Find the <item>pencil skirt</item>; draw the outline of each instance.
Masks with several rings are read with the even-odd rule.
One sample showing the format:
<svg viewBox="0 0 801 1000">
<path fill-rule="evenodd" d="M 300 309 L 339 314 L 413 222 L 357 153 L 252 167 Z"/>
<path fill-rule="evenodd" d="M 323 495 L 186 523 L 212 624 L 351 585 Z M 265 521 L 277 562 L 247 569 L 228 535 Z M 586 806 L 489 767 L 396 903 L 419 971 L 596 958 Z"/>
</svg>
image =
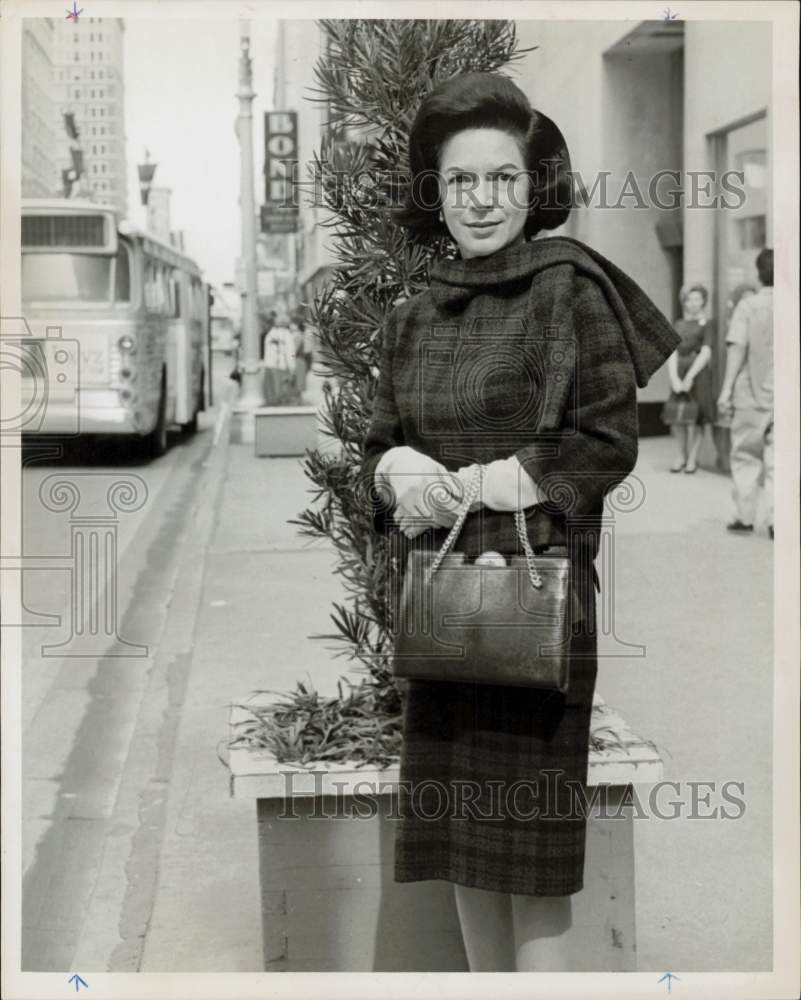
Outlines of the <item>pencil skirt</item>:
<svg viewBox="0 0 801 1000">
<path fill-rule="evenodd" d="M 597 672 L 597 639 L 593 623 L 571 638 L 568 693 L 480 684 L 409 680 L 404 696 L 403 733 L 395 851 L 395 881 L 404 882 L 438 879 L 493 891 L 536 896 L 563 896 L 582 890 L 586 832 L 587 772 L 592 704 Z"/>
</svg>

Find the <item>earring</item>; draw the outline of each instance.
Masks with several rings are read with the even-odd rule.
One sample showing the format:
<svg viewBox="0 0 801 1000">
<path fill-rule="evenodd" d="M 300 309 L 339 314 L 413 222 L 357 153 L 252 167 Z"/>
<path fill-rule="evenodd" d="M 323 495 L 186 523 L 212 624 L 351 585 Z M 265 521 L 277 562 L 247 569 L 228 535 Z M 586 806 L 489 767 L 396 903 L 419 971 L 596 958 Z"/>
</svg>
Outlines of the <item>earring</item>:
<svg viewBox="0 0 801 1000">
<path fill-rule="evenodd" d="M 440 210 L 438 215 L 438 219 L 440 223 L 444 222 L 444 215 L 442 211 L 443 210 Z"/>
</svg>

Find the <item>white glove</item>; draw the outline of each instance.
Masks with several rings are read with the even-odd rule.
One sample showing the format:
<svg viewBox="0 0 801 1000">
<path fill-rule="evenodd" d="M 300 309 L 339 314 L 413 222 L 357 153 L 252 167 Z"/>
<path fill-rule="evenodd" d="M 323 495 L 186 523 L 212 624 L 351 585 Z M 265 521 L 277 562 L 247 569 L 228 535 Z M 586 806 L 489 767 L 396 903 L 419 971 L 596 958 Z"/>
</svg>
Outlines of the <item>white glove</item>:
<svg viewBox="0 0 801 1000">
<path fill-rule="evenodd" d="M 479 496 L 470 507 L 471 512 L 483 506 L 492 510 L 510 512 L 529 507 L 541 501 L 542 498 L 535 483 L 524 469 L 515 455 L 491 462 L 483 467 Z M 476 469 L 474 464 L 459 469 L 457 475 L 466 491 L 472 480 Z"/>
<path fill-rule="evenodd" d="M 459 502 L 461 498 L 461 485 L 456 475 L 449 473 L 442 464 L 408 446 L 399 446 L 386 451 L 376 466 L 375 477 L 377 482 L 389 485 L 394 493 L 396 505 L 394 517 L 406 537 L 412 538 L 433 526 L 449 527 L 454 523 Z"/>
</svg>

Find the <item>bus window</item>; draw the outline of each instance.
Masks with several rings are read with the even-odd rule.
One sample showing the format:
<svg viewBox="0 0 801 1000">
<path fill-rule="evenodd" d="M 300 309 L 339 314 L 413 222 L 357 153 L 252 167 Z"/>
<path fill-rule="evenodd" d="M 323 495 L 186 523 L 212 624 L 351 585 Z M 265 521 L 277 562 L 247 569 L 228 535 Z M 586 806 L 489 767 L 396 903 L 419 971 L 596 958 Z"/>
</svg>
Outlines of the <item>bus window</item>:
<svg viewBox="0 0 801 1000">
<path fill-rule="evenodd" d="M 111 257 L 92 254 L 67 253 L 22 253 L 22 297 L 25 301 L 92 302 L 108 302 L 110 297 Z"/>
<path fill-rule="evenodd" d="M 192 296 L 192 319 L 202 319 L 201 292 L 201 287 L 199 281 L 194 277 L 191 282 Z"/>
<path fill-rule="evenodd" d="M 146 265 L 146 305 L 152 311 L 166 315 L 169 315 L 169 300 L 165 277 L 164 269 L 158 262 L 152 261 Z"/>
<path fill-rule="evenodd" d="M 162 265 L 157 266 L 157 278 L 159 293 L 160 310 L 164 316 L 170 316 L 172 311 L 171 304 L 168 278 L 166 268 Z"/>
<path fill-rule="evenodd" d="M 130 257 L 128 247 L 120 241 L 116 258 L 115 287 L 115 302 L 129 302 L 131 297 L 130 292 Z"/>
<path fill-rule="evenodd" d="M 156 306 L 155 299 L 155 280 L 154 267 L 152 263 L 148 261 L 145 265 L 144 274 L 144 282 L 145 304 L 147 310 L 151 311 L 155 311 Z"/>
</svg>

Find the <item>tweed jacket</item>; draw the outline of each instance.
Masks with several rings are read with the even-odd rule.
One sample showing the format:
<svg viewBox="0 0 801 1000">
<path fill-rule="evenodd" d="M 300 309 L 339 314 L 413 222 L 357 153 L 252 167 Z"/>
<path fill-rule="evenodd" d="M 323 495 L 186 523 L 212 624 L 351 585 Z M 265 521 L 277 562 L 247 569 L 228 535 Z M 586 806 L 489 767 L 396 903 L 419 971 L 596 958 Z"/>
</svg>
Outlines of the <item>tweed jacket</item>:
<svg viewBox="0 0 801 1000">
<path fill-rule="evenodd" d="M 595 558 L 605 495 L 623 480 L 634 467 L 638 449 L 636 394 L 675 349 L 680 340 L 667 320 L 634 281 L 598 253 L 576 240 L 551 236 L 510 247 L 486 257 L 438 261 L 431 268 L 429 289 L 393 307 L 383 329 L 382 356 L 372 416 L 364 443 L 363 476 L 371 483 L 379 459 L 388 448 L 404 444 L 426 454 L 453 471 L 464 465 L 516 456 L 546 499 L 525 512 L 529 538 L 535 547 L 579 542 Z M 519 551 L 512 515 L 483 508 L 469 515 L 456 547 L 473 556 L 490 548 L 507 553 Z M 378 530 L 392 530 L 391 501 L 374 494 L 372 515 Z M 439 546 L 447 533 L 446 529 L 428 529 L 412 545 Z"/>
</svg>

